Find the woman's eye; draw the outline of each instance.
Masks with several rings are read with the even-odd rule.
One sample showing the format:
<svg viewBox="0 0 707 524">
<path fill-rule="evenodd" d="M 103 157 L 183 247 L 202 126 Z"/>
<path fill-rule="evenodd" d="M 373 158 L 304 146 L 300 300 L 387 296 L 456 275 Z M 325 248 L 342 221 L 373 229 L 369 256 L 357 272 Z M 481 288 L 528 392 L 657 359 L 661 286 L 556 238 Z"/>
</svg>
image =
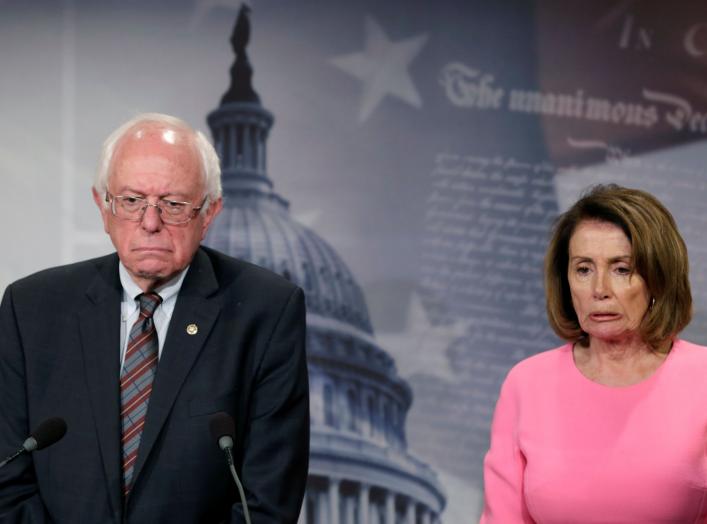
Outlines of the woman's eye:
<svg viewBox="0 0 707 524">
<path fill-rule="evenodd" d="M 576 268 L 576 272 L 580 275 L 585 275 L 589 273 L 589 268 L 585 266 L 580 266 Z"/>
<path fill-rule="evenodd" d="M 632 271 L 630 267 L 627 267 L 621 266 L 616 268 L 617 273 L 618 273 L 622 275 L 630 275 Z"/>
</svg>

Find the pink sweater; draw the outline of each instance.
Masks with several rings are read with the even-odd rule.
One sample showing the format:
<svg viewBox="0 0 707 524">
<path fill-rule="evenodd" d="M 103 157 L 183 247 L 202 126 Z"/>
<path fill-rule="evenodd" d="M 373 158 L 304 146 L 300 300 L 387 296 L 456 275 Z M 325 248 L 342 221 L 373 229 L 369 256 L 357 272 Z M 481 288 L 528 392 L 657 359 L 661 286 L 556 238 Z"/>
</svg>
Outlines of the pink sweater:
<svg viewBox="0 0 707 524">
<path fill-rule="evenodd" d="M 625 387 L 608 387 L 590 381 L 575 367 L 570 344 L 531 357 L 519 363 L 509 372 L 498 399 L 491 432 L 491 447 L 485 459 L 485 507 L 481 520 L 483 524 L 504 524 L 527 523 L 550 524 L 590 523 L 613 524 L 688 523 L 707 522 L 707 455 L 707 348 L 677 339 L 670 353 L 655 373 L 640 383 Z"/>
</svg>

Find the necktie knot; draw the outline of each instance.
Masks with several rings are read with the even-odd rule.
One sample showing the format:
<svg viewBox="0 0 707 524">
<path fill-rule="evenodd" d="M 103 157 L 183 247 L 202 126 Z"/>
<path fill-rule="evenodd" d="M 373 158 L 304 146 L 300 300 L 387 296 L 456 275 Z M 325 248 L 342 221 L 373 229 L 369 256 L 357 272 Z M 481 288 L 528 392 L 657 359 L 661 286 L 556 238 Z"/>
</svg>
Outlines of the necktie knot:
<svg viewBox="0 0 707 524">
<path fill-rule="evenodd" d="M 156 309 L 162 301 L 162 299 L 159 294 L 153 292 L 147 293 L 140 294 L 137 298 L 139 302 L 140 308 L 140 315 L 146 318 L 151 318 L 153 315 Z"/>
</svg>

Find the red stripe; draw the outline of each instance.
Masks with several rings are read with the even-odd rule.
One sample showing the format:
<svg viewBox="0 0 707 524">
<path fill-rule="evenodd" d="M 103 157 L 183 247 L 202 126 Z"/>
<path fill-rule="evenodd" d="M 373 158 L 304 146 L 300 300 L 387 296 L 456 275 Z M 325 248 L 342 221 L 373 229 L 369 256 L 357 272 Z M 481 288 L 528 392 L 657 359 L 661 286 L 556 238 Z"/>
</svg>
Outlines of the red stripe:
<svg viewBox="0 0 707 524">
<path fill-rule="evenodd" d="M 121 417 L 125 418 L 125 415 L 129 414 L 137 404 L 140 404 L 144 400 L 150 395 L 152 389 L 152 385 L 148 385 L 150 386 L 140 393 L 130 401 L 130 403 L 123 407 L 123 411 L 121 413 Z"/>
<path fill-rule="evenodd" d="M 144 415 L 140 420 L 125 433 L 121 442 L 123 445 L 127 442 L 144 427 L 145 417 Z"/>
<path fill-rule="evenodd" d="M 153 356 L 146 360 L 138 367 L 132 370 L 128 374 L 124 376 L 120 384 L 121 390 L 124 390 L 130 385 L 134 382 L 148 370 L 152 368 L 152 366 L 157 360 L 157 355 L 153 355 Z"/>
<path fill-rule="evenodd" d="M 127 456 L 123 462 L 123 469 L 124 471 L 130 467 L 135 460 L 137 456 L 137 451 L 139 450 L 135 449 L 129 456 Z"/>
<path fill-rule="evenodd" d="M 138 338 L 130 342 L 127 348 L 126 353 L 126 361 L 130 355 L 131 356 L 138 350 L 144 346 L 146 342 L 152 341 L 155 331 L 153 330 L 142 335 Z"/>
</svg>

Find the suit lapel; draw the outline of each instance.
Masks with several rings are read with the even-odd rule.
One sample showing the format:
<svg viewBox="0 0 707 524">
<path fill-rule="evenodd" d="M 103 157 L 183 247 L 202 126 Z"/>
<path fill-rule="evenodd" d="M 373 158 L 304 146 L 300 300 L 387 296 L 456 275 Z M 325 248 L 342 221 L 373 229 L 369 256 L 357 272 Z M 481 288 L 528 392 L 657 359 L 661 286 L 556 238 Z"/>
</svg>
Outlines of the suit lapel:
<svg viewBox="0 0 707 524">
<path fill-rule="evenodd" d="M 79 313 L 80 333 L 86 379 L 107 485 L 110 503 L 117 522 L 122 519 L 120 450 L 119 383 L 120 309 L 122 290 L 118 275 L 118 259 L 115 254 L 99 261 L 97 273 L 87 289 L 88 304 Z"/>
<path fill-rule="evenodd" d="M 218 285 L 211 262 L 201 248 L 196 254 L 182 285 L 170 323 L 150 398 L 147 415 L 133 475 L 134 489 L 139 489 L 139 480 L 140 474 L 156 442 L 180 390 L 189 372 L 194 364 L 219 313 L 221 306 L 217 299 L 208 297 L 218 290 Z M 193 327 L 186 329 L 192 325 L 197 326 L 196 334 Z"/>
</svg>

